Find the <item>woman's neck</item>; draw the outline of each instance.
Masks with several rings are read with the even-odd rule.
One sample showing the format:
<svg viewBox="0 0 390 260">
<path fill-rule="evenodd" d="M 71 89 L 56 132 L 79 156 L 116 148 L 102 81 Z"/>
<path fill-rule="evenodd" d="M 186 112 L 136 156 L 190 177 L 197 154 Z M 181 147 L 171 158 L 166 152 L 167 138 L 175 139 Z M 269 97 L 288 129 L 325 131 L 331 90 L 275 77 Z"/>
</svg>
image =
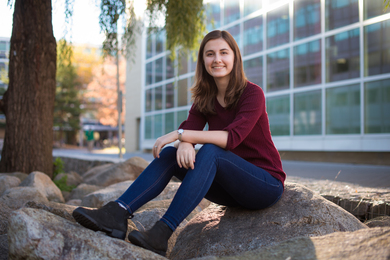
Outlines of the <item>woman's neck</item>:
<svg viewBox="0 0 390 260">
<path fill-rule="evenodd" d="M 218 90 L 217 97 L 222 97 L 224 100 L 226 90 L 229 82 L 229 78 L 223 77 L 225 78 L 214 78 L 216 85 Z"/>
</svg>

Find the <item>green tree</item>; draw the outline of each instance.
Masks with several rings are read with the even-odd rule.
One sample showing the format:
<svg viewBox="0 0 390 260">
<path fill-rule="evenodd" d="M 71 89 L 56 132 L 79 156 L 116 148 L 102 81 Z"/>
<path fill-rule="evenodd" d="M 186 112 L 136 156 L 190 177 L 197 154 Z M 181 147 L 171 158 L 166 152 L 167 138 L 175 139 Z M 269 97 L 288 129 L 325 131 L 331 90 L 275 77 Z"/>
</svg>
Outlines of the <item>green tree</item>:
<svg viewBox="0 0 390 260">
<path fill-rule="evenodd" d="M 389 9 L 390 6 L 390 0 L 384 0 L 384 10 L 386 11 L 388 7 Z"/>
<path fill-rule="evenodd" d="M 56 83 L 57 81 L 54 109 L 54 126 L 59 127 L 59 139 L 63 140 L 64 129 L 70 134 L 71 142 L 75 144 L 75 137 L 80 127 L 80 115 L 83 111 L 80 107 L 81 103 L 81 98 L 79 93 L 80 87 L 80 82 L 77 81 L 78 77 L 76 69 L 72 63 L 73 55 L 73 51 L 72 46 L 69 45 L 66 40 L 62 39 L 57 43 L 57 62 Z"/>
<path fill-rule="evenodd" d="M 52 162 L 53 128 L 53 119 L 56 88 L 56 42 L 53 34 L 52 21 L 52 0 L 8 0 L 9 5 L 14 5 L 13 24 L 10 51 L 9 76 L 9 86 L 0 103 L 0 108 L 5 114 L 7 123 L 0 165 L 0 172 L 10 172 L 19 171 L 29 173 L 36 170 L 44 172 L 51 177 L 53 172 Z M 152 21 L 156 12 L 163 12 L 165 16 L 168 47 L 174 54 L 175 47 L 181 45 L 186 48 L 190 48 L 196 45 L 203 27 L 203 17 L 202 0 L 148 0 L 149 15 Z M 130 54 L 137 35 L 138 22 L 134 14 L 133 2 L 128 3 L 124 0 L 101 0 L 100 26 L 106 34 L 106 39 L 103 44 L 105 53 L 114 53 L 118 48 L 117 33 L 118 35 L 117 23 L 118 19 L 123 19 L 125 33 L 122 39 L 122 50 L 130 50 L 126 56 Z M 65 0 L 67 18 L 72 15 L 72 4 L 74 0 Z"/>
</svg>

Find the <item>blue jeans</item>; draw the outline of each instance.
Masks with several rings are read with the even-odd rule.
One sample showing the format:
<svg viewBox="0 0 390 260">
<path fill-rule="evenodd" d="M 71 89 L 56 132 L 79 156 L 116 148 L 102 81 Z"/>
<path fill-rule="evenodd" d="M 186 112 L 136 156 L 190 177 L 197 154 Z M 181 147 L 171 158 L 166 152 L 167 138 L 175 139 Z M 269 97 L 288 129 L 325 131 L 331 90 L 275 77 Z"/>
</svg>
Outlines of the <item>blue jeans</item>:
<svg viewBox="0 0 390 260">
<path fill-rule="evenodd" d="M 221 148 L 212 144 L 205 144 L 198 152 L 196 156 L 195 168 L 187 170 L 178 166 L 176 159 L 176 153 L 177 149 L 173 147 L 168 147 L 163 149 L 160 154 L 160 158 L 154 159 L 150 164 L 124 193 L 123 195 L 116 200 L 125 206 L 131 214 L 146 203 L 160 194 L 167 185 L 173 176 L 179 178 L 182 182 L 168 209 L 162 219 L 173 231 L 184 220 L 201 201 L 203 197 L 218 204 L 234 207 L 243 207 L 249 209 L 260 209 L 268 207 L 276 203 L 280 198 L 283 192 L 283 186 L 281 182 L 259 167 L 252 164 L 231 152 Z"/>
</svg>

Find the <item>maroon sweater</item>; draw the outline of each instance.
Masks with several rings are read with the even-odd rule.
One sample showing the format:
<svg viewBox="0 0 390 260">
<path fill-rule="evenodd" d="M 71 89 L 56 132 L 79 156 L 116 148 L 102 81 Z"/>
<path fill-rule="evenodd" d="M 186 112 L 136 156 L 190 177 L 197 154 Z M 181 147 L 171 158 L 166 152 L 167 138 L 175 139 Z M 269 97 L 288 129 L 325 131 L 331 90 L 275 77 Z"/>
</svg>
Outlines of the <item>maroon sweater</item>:
<svg viewBox="0 0 390 260">
<path fill-rule="evenodd" d="M 284 184 L 286 175 L 282 168 L 281 158 L 271 138 L 268 116 L 266 110 L 264 91 L 258 86 L 248 81 L 247 85 L 235 109 L 229 110 L 223 108 L 215 97 L 215 115 L 207 115 L 203 114 L 197 110 L 194 104 L 190 110 L 188 118 L 181 124 L 179 128 L 190 130 L 202 130 L 207 122 L 210 130 L 224 130 L 228 132 L 228 136 L 227 145 L 225 149 L 230 151 L 251 163 L 265 170 Z"/>
</svg>

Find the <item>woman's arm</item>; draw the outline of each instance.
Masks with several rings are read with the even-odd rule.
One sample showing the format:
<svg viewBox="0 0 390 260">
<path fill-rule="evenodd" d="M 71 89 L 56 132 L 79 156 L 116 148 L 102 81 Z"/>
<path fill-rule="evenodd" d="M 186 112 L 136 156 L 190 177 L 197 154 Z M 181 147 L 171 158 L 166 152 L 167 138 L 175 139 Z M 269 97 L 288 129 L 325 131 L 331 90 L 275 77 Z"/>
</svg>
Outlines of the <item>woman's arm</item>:
<svg viewBox="0 0 390 260">
<path fill-rule="evenodd" d="M 214 144 L 222 148 L 225 148 L 227 143 L 228 133 L 227 131 L 204 131 L 188 130 L 184 130 L 181 139 L 182 142 L 190 143 L 195 144 L 205 144 L 207 143 Z M 180 138 L 176 130 L 158 138 L 154 145 L 153 152 L 153 156 L 158 158 L 160 150 L 166 145 L 170 143 L 174 142 Z"/>
</svg>

